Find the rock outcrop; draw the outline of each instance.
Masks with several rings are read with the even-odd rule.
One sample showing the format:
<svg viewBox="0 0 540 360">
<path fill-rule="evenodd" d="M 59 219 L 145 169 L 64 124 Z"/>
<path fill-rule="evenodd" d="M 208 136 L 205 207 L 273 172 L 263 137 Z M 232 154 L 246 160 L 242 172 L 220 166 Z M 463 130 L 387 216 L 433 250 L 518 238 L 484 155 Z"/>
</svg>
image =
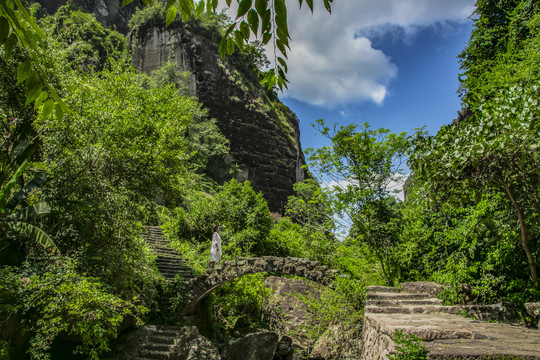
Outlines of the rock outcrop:
<svg viewBox="0 0 540 360">
<path fill-rule="evenodd" d="M 267 91 L 260 83 L 260 78 L 241 58 L 229 57 L 223 59 L 219 56 L 218 47 L 220 36 L 215 30 L 196 23 L 186 24 L 177 20 L 166 28 L 163 19 L 154 19 L 138 27 L 129 37 L 133 56 L 133 60 L 136 68 L 148 73 L 168 62 L 176 62 L 181 69 L 191 73 L 189 89 L 191 95 L 196 96 L 209 111 L 211 117 L 217 119 L 217 124 L 224 135 L 230 142 L 231 161 L 239 167 L 235 177 L 240 181 L 249 180 L 256 191 L 262 191 L 272 212 L 282 212 L 288 196 L 293 194 L 292 185 L 307 178 L 307 173 L 302 167 L 305 162 L 299 139 L 299 127 L 298 120 L 294 113 L 279 101 L 274 91 Z"/>
</svg>

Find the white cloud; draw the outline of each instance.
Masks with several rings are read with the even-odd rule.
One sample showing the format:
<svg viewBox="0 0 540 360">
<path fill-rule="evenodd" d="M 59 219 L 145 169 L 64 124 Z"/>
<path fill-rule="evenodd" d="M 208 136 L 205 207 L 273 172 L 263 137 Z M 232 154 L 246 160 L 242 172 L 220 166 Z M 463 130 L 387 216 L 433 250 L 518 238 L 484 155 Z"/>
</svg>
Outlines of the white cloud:
<svg viewBox="0 0 540 360">
<path fill-rule="evenodd" d="M 381 104 L 387 95 L 387 85 L 398 73 L 398 69 L 382 51 L 373 48 L 370 40 L 364 36 L 369 31 L 388 31 L 398 28 L 396 35 L 406 38 L 413 35 L 419 27 L 438 25 L 440 29 L 444 29 L 444 24 L 450 21 L 463 21 L 472 13 L 474 0 L 340 0 L 333 3 L 332 16 L 322 8 L 322 0 L 315 1 L 315 10 L 313 16 L 305 4 L 299 11 L 296 0 L 289 2 L 289 27 L 292 39 L 288 62 L 289 68 L 289 90 L 283 95 L 327 108 L 359 101 L 371 101 Z"/>
</svg>

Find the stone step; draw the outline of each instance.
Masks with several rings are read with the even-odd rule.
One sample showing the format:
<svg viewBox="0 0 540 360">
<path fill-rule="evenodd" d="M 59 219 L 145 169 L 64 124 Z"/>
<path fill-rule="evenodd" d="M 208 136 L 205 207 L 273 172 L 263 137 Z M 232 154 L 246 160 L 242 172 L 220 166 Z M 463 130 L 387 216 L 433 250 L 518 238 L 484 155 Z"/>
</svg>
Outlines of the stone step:
<svg viewBox="0 0 540 360">
<path fill-rule="evenodd" d="M 454 306 L 432 305 L 426 305 L 418 306 L 413 305 L 409 306 L 397 306 L 391 307 L 365 306 L 365 312 L 376 314 L 443 314 L 460 314 L 467 311 L 472 310 L 472 306 Z M 482 306 L 478 306 L 477 309 L 482 309 Z"/>
<path fill-rule="evenodd" d="M 141 350 L 145 350 L 153 352 L 170 352 L 172 347 L 174 344 L 174 338 L 170 338 L 168 343 L 153 343 L 151 342 L 144 344 Z"/>
<path fill-rule="evenodd" d="M 370 292 L 378 292 L 391 293 L 389 292 L 395 293 L 400 292 L 400 290 L 396 288 L 387 286 L 381 286 L 371 285 L 373 286 L 368 286 L 367 290 L 368 294 Z"/>
<path fill-rule="evenodd" d="M 155 351 L 151 350 L 141 349 L 143 350 L 139 351 L 139 356 L 145 358 L 145 359 L 160 360 L 167 360 L 171 359 L 170 352 Z"/>
<path fill-rule="evenodd" d="M 406 300 L 398 299 L 386 299 L 382 300 L 378 299 L 366 299 L 366 306 L 389 307 L 403 306 L 426 305 L 443 305 L 443 301 L 435 298 L 429 299 L 404 299 Z"/>
<path fill-rule="evenodd" d="M 432 296 L 428 294 L 414 293 L 407 293 L 399 292 L 395 293 L 391 292 L 390 293 L 386 292 L 380 292 L 376 293 L 367 293 L 366 298 L 369 299 L 392 300 L 418 299 L 432 298 Z"/>
</svg>

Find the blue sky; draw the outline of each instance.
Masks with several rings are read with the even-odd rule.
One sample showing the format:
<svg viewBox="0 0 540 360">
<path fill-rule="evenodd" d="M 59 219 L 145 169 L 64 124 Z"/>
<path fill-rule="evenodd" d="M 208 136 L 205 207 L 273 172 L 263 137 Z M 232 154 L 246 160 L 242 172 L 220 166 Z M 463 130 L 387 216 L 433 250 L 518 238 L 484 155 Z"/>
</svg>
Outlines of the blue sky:
<svg viewBox="0 0 540 360">
<path fill-rule="evenodd" d="M 289 56 L 289 90 L 280 96 L 283 102 L 291 108 L 300 119 L 301 139 L 303 149 L 323 146 L 328 143 L 310 125 L 321 117 L 329 124 L 336 123 L 340 125 L 369 122 L 373 128 L 383 127 L 395 132 L 412 132 L 414 128 L 425 126 L 430 133 L 435 133 L 443 125 L 452 121 L 460 108 L 460 101 L 457 93 L 459 65 L 457 56 L 467 43 L 472 27 L 472 21 L 468 19 L 473 9 L 474 0 L 378 0 L 341 0 L 334 2 L 333 14 L 329 15 L 319 6 L 311 16 L 305 9 L 289 11 L 289 25 L 293 39 Z"/>
</svg>

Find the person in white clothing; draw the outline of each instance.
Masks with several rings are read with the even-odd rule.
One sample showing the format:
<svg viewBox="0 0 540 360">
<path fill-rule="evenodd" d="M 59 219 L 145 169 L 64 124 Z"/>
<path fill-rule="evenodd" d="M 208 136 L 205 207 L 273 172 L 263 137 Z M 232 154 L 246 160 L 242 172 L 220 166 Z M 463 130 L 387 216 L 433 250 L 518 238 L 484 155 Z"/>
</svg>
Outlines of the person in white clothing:
<svg viewBox="0 0 540 360">
<path fill-rule="evenodd" d="M 215 232 L 213 234 L 211 244 L 211 249 L 209 267 L 214 270 L 214 265 L 220 261 L 222 253 L 221 248 L 221 238 L 219 234 L 220 230 L 221 230 L 219 225 L 218 224 L 215 228 Z"/>
</svg>

